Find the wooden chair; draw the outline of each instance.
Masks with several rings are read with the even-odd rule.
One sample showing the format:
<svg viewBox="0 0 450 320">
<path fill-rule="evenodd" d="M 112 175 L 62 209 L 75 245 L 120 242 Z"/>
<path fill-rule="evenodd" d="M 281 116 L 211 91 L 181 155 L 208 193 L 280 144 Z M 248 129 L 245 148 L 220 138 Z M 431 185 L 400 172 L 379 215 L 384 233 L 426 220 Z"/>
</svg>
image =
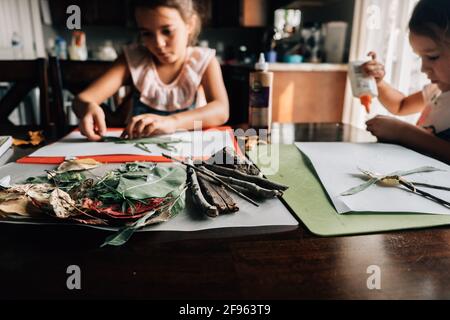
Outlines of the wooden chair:
<svg viewBox="0 0 450 320">
<path fill-rule="evenodd" d="M 49 67 L 50 81 L 52 89 L 52 95 L 54 107 L 54 117 L 57 128 L 58 135 L 61 136 L 68 132 L 70 128 L 68 120 L 68 116 L 65 111 L 64 102 L 64 90 L 68 90 L 72 95 L 77 95 L 108 70 L 112 66 L 112 62 L 100 61 L 77 61 L 61 60 L 52 56 L 49 61 Z M 107 125 L 110 127 L 123 127 L 127 114 L 131 111 L 132 103 L 132 97 L 134 88 L 131 82 L 125 85 L 127 89 L 125 97 L 122 98 L 117 94 L 113 96 L 115 106 L 117 111 L 113 110 L 106 105 L 102 105 L 105 112 Z"/>
<path fill-rule="evenodd" d="M 0 82 L 12 83 L 6 94 L 0 100 L 0 125 L 6 130 L 10 130 L 7 128 L 13 128 L 16 133 L 19 129 L 7 119 L 10 115 L 28 95 L 31 90 L 35 88 L 39 88 L 40 94 L 39 104 L 40 124 L 36 123 L 32 123 L 22 127 L 26 130 L 39 128 L 44 130 L 44 133 L 48 136 L 52 136 L 55 131 L 55 125 L 50 115 L 48 90 L 47 61 L 42 58 L 34 60 L 8 60 L 0 61 Z"/>
</svg>

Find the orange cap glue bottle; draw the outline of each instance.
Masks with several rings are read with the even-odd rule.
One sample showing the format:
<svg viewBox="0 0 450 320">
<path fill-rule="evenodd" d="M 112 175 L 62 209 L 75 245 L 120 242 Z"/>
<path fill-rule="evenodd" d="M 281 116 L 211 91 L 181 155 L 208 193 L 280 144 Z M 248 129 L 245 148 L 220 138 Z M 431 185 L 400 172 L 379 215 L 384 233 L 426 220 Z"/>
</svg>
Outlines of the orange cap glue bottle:
<svg viewBox="0 0 450 320">
<path fill-rule="evenodd" d="M 349 64 L 349 76 L 351 84 L 354 97 L 359 98 L 363 106 L 365 106 L 366 112 L 369 113 L 373 98 L 378 96 L 378 90 L 375 78 L 371 76 L 366 75 L 362 67 L 365 61 L 356 61 Z"/>
<path fill-rule="evenodd" d="M 372 102 L 372 96 L 370 95 L 363 95 L 359 97 L 361 98 L 360 99 L 361 103 L 365 108 L 367 113 L 368 113 L 369 115 Z"/>
</svg>

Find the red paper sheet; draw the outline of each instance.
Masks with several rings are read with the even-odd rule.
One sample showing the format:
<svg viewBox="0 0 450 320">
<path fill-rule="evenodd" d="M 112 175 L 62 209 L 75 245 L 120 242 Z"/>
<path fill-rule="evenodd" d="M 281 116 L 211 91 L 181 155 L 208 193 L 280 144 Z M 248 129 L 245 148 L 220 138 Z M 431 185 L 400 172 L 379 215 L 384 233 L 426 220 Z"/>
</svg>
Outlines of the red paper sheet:
<svg viewBox="0 0 450 320">
<path fill-rule="evenodd" d="M 138 161 L 141 162 L 172 162 L 171 160 L 166 158 L 162 156 L 151 156 L 129 155 L 124 155 L 117 154 L 113 155 L 101 155 L 83 156 L 77 157 L 81 159 L 90 158 L 103 163 L 121 163 Z M 65 157 L 31 157 L 27 156 L 29 157 L 24 157 L 16 161 L 17 163 L 26 164 L 59 164 L 65 161 Z M 204 130 L 204 131 L 213 130 L 225 131 L 229 131 L 230 134 L 234 142 L 234 146 L 235 152 L 242 156 L 242 153 L 238 146 L 237 141 L 234 136 L 232 128 L 227 126 L 222 127 L 212 128 Z M 120 131 L 124 130 L 121 128 L 109 128 L 108 130 L 109 132 Z M 205 158 L 201 160 L 206 160 L 206 156 Z"/>
</svg>

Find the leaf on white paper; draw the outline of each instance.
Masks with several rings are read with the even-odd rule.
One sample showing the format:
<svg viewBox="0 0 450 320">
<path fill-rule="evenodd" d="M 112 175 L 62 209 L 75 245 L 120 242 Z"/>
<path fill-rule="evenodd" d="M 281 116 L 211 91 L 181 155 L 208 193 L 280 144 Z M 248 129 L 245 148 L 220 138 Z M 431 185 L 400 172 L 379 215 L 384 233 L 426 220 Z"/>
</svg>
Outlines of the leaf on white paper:
<svg viewBox="0 0 450 320">
<path fill-rule="evenodd" d="M 62 173 L 76 171 L 81 171 L 90 170 L 98 167 L 102 165 L 103 164 L 93 159 L 76 159 L 74 160 L 68 160 L 64 162 L 59 166 L 55 172 L 58 173 Z"/>
</svg>

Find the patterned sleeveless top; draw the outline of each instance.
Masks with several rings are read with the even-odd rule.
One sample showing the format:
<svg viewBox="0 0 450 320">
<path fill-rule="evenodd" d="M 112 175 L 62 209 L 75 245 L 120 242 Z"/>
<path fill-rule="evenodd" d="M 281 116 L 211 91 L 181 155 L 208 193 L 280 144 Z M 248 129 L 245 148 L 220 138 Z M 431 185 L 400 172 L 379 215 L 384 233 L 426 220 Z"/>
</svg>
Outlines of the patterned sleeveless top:
<svg viewBox="0 0 450 320">
<path fill-rule="evenodd" d="M 450 140 L 450 91 L 442 93 L 436 85 L 432 84 L 425 86 L 422 93 L 426 104 L 426 106 L 419 119 L 417 125 L 423 127 L 438 136 L 446 140 Z"/>
<path fill-rule="evenodd" d="M 207 48 L 195 47 L 188 47 L 186 56 L 186 60 L 177 78 L 169 84 L 163 83 L 158 74 L 151 54 L 146 48 L 138 44 L 133 44 L 124 48 L 124 52 L 134 85 L 139 92 L 140 96 L 139 101 L 151 108 L 165 112 L 175 112 L 187 109 L 194 105 L 204 72 L 215 55 L 215 50 Z"/>
</svg>

